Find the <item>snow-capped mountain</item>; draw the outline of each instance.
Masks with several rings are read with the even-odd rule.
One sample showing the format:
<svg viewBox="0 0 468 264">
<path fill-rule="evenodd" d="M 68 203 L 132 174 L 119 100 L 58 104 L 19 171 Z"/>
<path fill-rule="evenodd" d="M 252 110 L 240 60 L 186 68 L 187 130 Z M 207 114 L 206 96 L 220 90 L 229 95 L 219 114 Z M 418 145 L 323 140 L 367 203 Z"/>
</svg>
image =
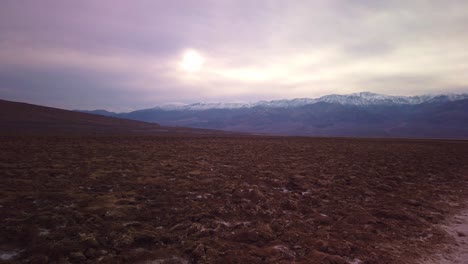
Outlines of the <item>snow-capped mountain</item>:
<svg viewBox="0 0 468 264">
<path fill-rule="evenodd" d="M 158 106 L 152 109 L 171 111 L 176 110 L 197 110 L 220 109 L 234 109 L 260 107 L 281 108 L 293 108 L 320 102 L 335 103 L 343 105 L 357 105 L 361 106 L 372 105 L 412 105 L 435 101 L 444 102 L 468 99 L 468 94 L 456 94 L 434 95 L 408 96 L 391 96 L 367 92 L 361 92 L 344 95 L 333 94 L 324 96 L 317 98 L 304 98 L 288 99 L 268 101 L 262 101 L 251 103 L 203 103 L 203 102 L 191 104 L 174 104 Z"/>
<path fill-rule="evenodd" d="M 328 95 L 318 98 L 318 101 L 332 103 L 338 103 L 344 105 L 358 105 L 362 106 L 369 105 L 375 105 L 382 104 L 386 105 L 393 104 L 419 104 L 430 100 L 434 97 L 429 95 L 417 96 L 391 96 L 373 93 L 367 92 L 361 92 L 345 95 L 338 95 L 334 94 L 332 95 Z"/>
<path fill-rule="evenodd" d="M 209 103 L 199 102 L 201 103 L 187 104 L 172 104 L 157 106 L 152 109 L 156 109 L 169 111 L 176 110 L 197 110 L 218 109 L 228 109 L 247 108 L 252 107 L 253 104 L 247 103 Z"/>
<path fill-rule="evenodd" d="M 182 126 L 267 134 L 328 136 L 390 137 L 417 137 L 460 138 L 468 139 L 468 94 L 423 95 L 419 96 L 390 96 L 366 92 L 345 95 L 328 95 L 313 99 L 309 98 L 302 98 L 287 100 L 261 101 L 253 103 L 212 103 L 174 104 L 162 106 L 125 113 L 114 113 L 102 111 L 89 112 L 104 115 L 111 115 L 117 117 L 148 122 L 153 122 L 169 126 Z"/>
</svg>

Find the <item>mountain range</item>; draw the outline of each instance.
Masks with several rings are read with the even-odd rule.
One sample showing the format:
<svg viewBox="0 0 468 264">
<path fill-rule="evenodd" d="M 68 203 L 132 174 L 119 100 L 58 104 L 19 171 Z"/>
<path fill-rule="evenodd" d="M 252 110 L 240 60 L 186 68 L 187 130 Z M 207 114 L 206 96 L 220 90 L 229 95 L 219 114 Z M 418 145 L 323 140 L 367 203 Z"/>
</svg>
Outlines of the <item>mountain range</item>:
<svg viewBox="0 0 468 264">
<path fill-rule="evenodd" d="M 164 105 L 126 113 L 116 113 L 103 110 L 84 111 L 90 113 L 148 122 L 153 122 L 169 126 L 183 126 L 254 133 L 281 135 L 312 136 L 391 137 L 444 138 L 468 138 L 468 94 L 455 94 L 408 96 L 390 96 L 366 92 L 343 95 L 328 95 L 317 98 L 300 98 L 287 100 L 263 101 L 252 103 L 204 103 Z"/>
</svg>

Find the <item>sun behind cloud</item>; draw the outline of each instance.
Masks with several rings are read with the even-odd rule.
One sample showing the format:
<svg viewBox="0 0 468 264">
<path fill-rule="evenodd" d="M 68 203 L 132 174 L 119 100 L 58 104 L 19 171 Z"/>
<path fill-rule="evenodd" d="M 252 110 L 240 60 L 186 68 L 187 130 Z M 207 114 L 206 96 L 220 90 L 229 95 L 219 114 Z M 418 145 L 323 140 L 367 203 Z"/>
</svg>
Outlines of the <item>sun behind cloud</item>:
<svg viewBox="0 0 468 264">
<path fill-rule="evenodd" d="M 184 53 L 181 60 L 179 65 L 182 70 L 188 72 L 199 72 L 202 68 L 205 62 L 205 58 L 197 51 L 192 49 L 187 49 Z"/>
</svg>

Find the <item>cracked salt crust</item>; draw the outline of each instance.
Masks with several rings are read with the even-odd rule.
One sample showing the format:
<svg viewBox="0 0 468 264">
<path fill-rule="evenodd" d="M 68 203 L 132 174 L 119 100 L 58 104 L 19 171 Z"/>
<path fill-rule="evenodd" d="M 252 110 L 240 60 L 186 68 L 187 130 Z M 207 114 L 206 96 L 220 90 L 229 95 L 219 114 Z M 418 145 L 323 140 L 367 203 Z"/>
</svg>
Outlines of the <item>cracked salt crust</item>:
<svg viewBox="0 0 468 264">
<path fill-rule="evenodd" d="M 449 222 L 449 224 L 443 227 L 447 233 L 449 233 L 454 239 L 454 244 L 448 246 L 448 252 L 439 253 L 424 259 L 419 264 L 468 264 L 468 208 L 460 214 L 454 217 L 452 221 Z"/>
</svg>

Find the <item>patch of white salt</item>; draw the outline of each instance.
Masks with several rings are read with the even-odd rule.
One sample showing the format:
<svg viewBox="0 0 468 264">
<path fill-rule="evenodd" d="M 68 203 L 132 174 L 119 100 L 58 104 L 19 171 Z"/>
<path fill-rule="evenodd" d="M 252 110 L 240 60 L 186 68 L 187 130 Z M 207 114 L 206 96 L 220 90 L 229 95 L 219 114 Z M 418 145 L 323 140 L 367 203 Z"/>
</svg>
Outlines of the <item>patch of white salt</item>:
<svg viewBox="0 0 468 264">
<path fill-rule="evenodd" d="M 18 256 L 18 251 L 0 251 L 0 260 L 7 261 L 7 260 L 11 260 L 17 256 Z"/>
<path fill-rule="evenodd" d="M 38 235 L 41 236 L 46 236 L 50 234 L 50 230 L 41 228 L 40 227 Z"/>
<path fill-rule="evenodd" d="M 448 245 L 448 251 L 446 252 L 436 254 L 425 258 L 420 261 L 419 264 L 468 264 L 468 210 L 465 210 L 460 214 L 456 216 L 450 221 L 448 225 L 444 226 L 445 231 L 453 237 L 455 242 L 453 245 Z"/>
</svg>

